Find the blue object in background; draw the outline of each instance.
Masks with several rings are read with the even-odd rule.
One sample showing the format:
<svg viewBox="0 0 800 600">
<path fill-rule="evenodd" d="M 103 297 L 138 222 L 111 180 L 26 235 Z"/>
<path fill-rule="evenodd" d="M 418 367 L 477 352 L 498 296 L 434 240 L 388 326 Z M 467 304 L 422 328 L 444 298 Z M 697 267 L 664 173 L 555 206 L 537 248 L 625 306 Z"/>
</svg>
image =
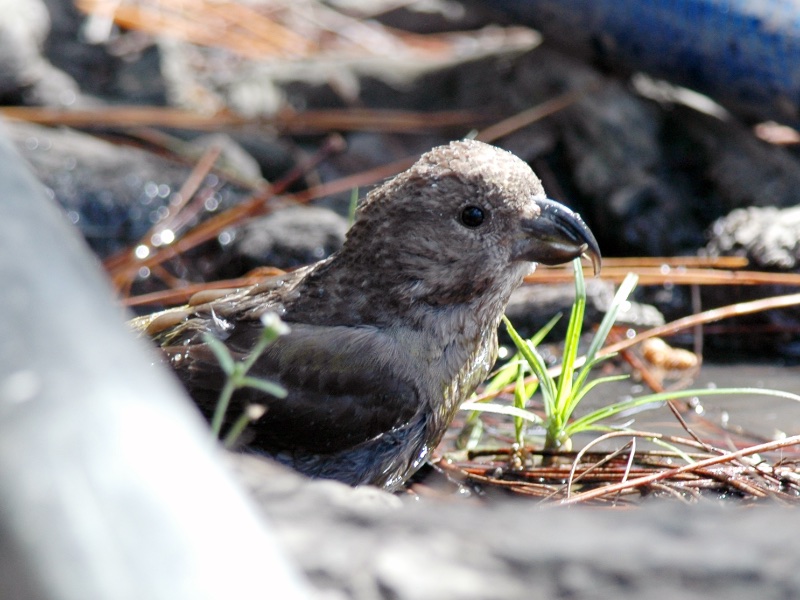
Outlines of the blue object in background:
<svg viewBox="0 0 800 600">
<path fill-rule="evenodd" d="M 796 126 L 800 124 L 800 0 L 497 0 L 494 5 L 521 22 L 540 30 L 548 41 L 568 52 L 591 62 L 626 72 L 640 71 L 705 93 L 733 112 L 748 120 L 774 120 Z"/>
</svg>

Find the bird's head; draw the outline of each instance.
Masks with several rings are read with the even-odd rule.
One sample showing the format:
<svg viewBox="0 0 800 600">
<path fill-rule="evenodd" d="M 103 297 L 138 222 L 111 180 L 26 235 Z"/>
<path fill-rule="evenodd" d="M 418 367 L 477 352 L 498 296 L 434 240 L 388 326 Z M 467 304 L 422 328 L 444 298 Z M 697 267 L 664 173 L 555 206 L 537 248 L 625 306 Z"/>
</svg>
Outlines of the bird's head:
<svg viewBox="0 0 800 600">
<path fill-rule="evenodd" d="M 359 262 L 366 261 L 387 279 L 380 284 L 404 290 L 408 297 L 435 305 L 464 303 L 479 295 L 499 290 L 505 301 L 522 276 L 532 270 L 532 263 L 562 264 L 582 255 L 588 255 L 597 271 L 600 263 L 600 252 L 594 236 L 578 215 L 555 201 L 547 199 L 540 181 L 526 163 L 508 152 L 482 142 L 463 140 L 435 148 L 423 155 L 412 167 L 371 192 L 359 208 L 356 221 L 345 244 L 345 252 Z"/>
</svg>

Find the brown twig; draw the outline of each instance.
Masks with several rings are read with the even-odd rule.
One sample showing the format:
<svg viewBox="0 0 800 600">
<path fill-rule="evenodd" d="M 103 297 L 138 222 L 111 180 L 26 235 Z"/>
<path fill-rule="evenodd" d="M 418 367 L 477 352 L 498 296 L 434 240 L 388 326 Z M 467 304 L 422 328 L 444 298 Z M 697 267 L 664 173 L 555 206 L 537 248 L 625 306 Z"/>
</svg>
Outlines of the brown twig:
<svg viewBox="0 0 800 600">
<path fill-rule="evenodd" d="M 82 128 L 114 127 L 118 128 L 163 127 L 202 131 L 268 128 L 283 134 L 310 134 L 329 133 L 333 131 L 366 131 L 394 133 L 428 132 L 432 129 L 442 129 L 465 126 L 486 120 L 487 116 L 467 111 L 425 112 L 355 108 L 297 112 L 286 109 L 270 117 L 246 118 L 227 111 L 206 115 L 173 108 L 137 106 L 98 107 L 90 110 L 36 107 L 10 106 L 0 108 L 0 115 L 9 118 L 43 125 Z"/>
<path fill-rule="evenodd" d="M 605 258 L 601 278 L 608 281 L 621 282 L 630 272 L 635 271 L 639 278 L 639 285 L 663 285 L 668 283 L 675 285 L 775 285 L 796 286 L 800 285 L 800 274 L 792 273 L 778 273 L 754 271 L 741 271 L 695 268 L 666 269 L 662 267 L 649 267 L 645 266 L 627 267 L 608 266 Z M 539 283 L 543 281 L 555 283 L 570 283 L 575 279 L 572 269 L 553 269 L 539 269 L 525 278 L 525 283 Z M 591 270 L 585 270 L 587 277 L 592 275 Z"/>
<path fill-rule="evenodd" d="M 621 483 L 613 484 L 578 494 L 561 500 L 558 504 L 565 505 L 570 505 L 596 498 L 619 491 L 635 488 L 652 482 L 665 480 L 684 473 L 691 473 L 711 466 L 733 461 L 740 458 L 754 454 L 773 451 L 798 444 L 800 444 L 800 436 L 792 436 L 783 440 L 770 442 L 753 446 L 719 456 L 713 457 L 673 469 L 669 469 Z"/>
</svg>

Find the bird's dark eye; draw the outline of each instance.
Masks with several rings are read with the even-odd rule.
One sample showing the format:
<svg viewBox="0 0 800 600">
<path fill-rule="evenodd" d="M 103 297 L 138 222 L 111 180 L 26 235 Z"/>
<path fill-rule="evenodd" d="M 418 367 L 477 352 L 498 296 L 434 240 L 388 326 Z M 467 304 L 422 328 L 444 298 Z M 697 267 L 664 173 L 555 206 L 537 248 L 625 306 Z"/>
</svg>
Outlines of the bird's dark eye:
<svg viewBox="0 0 800 600">
<path fill-rule="evenodd" d="M 470 228 L 475 228 L 480 226 L 484 222 L 486 215 L 484 210 L 476 206 L 467 206 L 462 211 L 460 217 L 462 224 Z"/>
</svg>

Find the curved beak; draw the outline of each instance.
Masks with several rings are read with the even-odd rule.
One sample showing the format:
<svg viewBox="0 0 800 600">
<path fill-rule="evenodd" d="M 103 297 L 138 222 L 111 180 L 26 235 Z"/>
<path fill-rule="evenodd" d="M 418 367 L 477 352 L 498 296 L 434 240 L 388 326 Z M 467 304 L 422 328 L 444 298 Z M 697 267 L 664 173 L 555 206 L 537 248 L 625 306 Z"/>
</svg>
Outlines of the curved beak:
<svg viewBox="0 0 800 600">
<path fill-rule="evenodd" d="M 542 211 L 537 217 L 523 220 L 520 227 L 525 235 L 513 257 L 518 260 L 525 260 L 550 265 L 562 264 L 580 256 L 591 260 L 595 276 L 601 269 L 601 257 L 600 250 L 594 235 L 578 215 L 563 205 L 551 199 L 533 199 Z"/>
</svg>

